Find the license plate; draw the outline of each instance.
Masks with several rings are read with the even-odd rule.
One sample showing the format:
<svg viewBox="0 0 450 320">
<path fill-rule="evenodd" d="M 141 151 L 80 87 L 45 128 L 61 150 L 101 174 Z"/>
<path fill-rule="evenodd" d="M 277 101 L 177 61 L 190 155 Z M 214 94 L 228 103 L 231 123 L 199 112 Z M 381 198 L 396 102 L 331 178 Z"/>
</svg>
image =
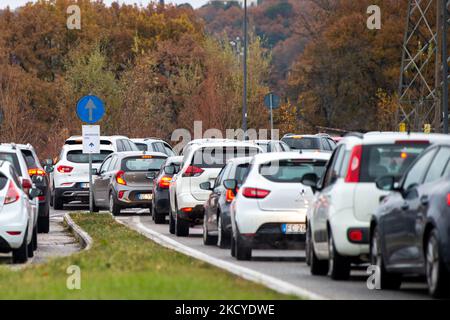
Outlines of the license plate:
<svg viewBox="0 0 450 320">
<path fill-rule="evenodd" d="M 283 224 L 282 226 L 282 230 L 284 234 L 305 234 L 306 232 L 306 224 Z"/>
<path fill-rule="evenodd" d="M 138 194 L 137 198 L 140 200 L 152 200 L 153 196 L 152 198 L 152 194 Z"/>
<path fill-rule="evenodd" d="M 89 183 L 81 183 L 81 188 L 88 189 L 89 187 Z"/>
</svg>

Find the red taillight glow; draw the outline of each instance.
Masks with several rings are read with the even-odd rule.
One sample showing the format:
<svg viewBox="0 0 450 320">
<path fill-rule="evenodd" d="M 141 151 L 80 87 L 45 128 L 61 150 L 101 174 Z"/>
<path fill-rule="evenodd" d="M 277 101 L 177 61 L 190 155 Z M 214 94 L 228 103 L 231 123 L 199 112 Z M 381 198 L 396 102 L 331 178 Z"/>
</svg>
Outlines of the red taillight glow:
<svg viewBox="0 0 450 320">
<path fill-rule="evenodd" d="M 360 230 L 350 230 L 348 234 L 348 237 L 351 242 L 362 242 L 363 238 L 363 232 Z"/>
<path fill-rule="evenodd" d="M 25 193 L 29 193 L 29 192 L 32 187 L 32 182 L 28 179 L 23 179 L 22 182 L 22 189 L 23 189 Z"/>
<path fill-rule="evenodd" d="M 121 199 L 125 196 L 124 195 L 125 191 L 121 190 L 123 191 L 119 191 L 118 194 L 118 198 Z"/>
<path fill-rule="evenodd" d="M 7 231 L 7 234 L 14 236 L 22 235 L 21 234 L 21 232 L 19 231 Z"/>
<path fill-rule="evenodd" d="M 447 195 L 447 205 L 450 206 L 450 193 L 448 194 Z"/>
<path fill-rule="evenodd" d="M 267 197 L 270 193 L 270 192 L 271 191 L 262 189 L 247 187 L 245 188 L 244 188 L 242 193 L 244 197 L 248 198 L 259 199 L 263 199 Z"/>
<path fill-rule="evenodd" d="M 185 213 L 189 213 L 193 211 L 193 208 L 182 208 L 181 211 Z"/>
<path fill-rule="evenodd" d="M 233 190 L 227 189 L 226 194 L 226 201 L 230 203 L 235 199 L 235 194 Z"/>
<path fill-rule="evenodd" d="M 36 176 L 34 175 L 41 176 L 45 176 L 46 174 L 46 172 L 44 170 L 36 168 L 33 168 L 28 170 L 28 174 L 31 176 Z"/>
<path fill-rule="evenodd" d="M 5 205 L 13 203 L 19 200 L 20 196 L 20 195 L 17 189 L 12 181 L 11 180 L 5 197 L 4 204 Z"/>
<path fill-rule="evenodd" d="M 347 183 L 358 183 L 360 178 L 361 163 L 362 153 L 362 145 L 358 145 L 353 148 L 351 155 L 348 169 L 347 174 L 345 181 Z"/>
<path fill-rule="evenodd" d="M 160 180 L 159 183 L 159 187 L 162 189 L 168 189 L 170 185 L 170 183 L 172 180 L 172 178 L 167 176 L 163 176 Z"/>
<path fill-rule="evenodd" d="M 197 177 L 201 175 L 204 171 L 204 170 L 198 167 L 194 166 L 189 166 L 183 174 L 183 177 Z"/>
<path fill-rule="evenodd" d="M 60 173 L 70 173 L 73 169 L 73 167 L 69 166 L 61 165 L 57 167 L 57 171 Z"/>
<path fill-rule="evenodd" d="M 44 196 L 38 196 L 37 199 L 38 197 L 38 201 L 45 201 L 46 197 Z"/>
<path fill-rule="evenodd" d="M 116 173 L 116 182 L 121 185 L 127 185 L 127 184 L 124 178 L 123 179 L 123 174 L 124 176 L 125 172 L 121 170 Z"/>
<path fill-rule="evenodd" d="M 421 144 L 426 144 L 426 145 L 430 144 L 430 142 L 426 140 L 399 140 L 395 141 L 395 144 L 407 145 L 410 144 L 416 145 Z"/>
</svg>

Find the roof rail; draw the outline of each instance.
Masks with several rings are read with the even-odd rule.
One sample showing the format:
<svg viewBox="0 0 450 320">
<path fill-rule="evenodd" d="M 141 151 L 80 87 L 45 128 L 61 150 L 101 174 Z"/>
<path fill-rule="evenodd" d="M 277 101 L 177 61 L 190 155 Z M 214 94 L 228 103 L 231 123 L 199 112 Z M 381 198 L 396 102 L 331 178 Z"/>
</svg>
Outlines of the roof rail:
<svg viewBox="0 0 450 320">
<path fill-rule="evenodd" d="M 359 132 L 351 132 L 347 133 L 344 137 L 354 137 L 362 139 L 364 138 L 364 134 Z"/>
</svg>

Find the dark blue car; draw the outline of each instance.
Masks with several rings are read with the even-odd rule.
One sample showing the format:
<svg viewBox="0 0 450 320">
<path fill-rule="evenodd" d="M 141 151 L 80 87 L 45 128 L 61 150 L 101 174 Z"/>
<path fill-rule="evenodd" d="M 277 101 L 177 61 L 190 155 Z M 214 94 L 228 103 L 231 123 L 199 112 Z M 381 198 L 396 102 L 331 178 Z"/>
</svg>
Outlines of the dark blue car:
<svg viewBox="0 0 450 320">
<path fill-rule="evenodd" d="M 385 190 L 393 190 L 390 195 L 381 200 L 381 205 L 373 216 L 371 224 L 371 259 L 373 264 L 379 267 L 379 284 L 382 289 L 398 289 L 401 285 L 403 275 L 426 275 L 430 294 L 435 298 L 446 297 L 450 294 L 450 144 L 448 145 L 435 145 L 427 149 L 409 168 L 400 182 L 396 183 L 395 177 L 382 177 L 377 182 L 378 188 Z"/>
</svg>

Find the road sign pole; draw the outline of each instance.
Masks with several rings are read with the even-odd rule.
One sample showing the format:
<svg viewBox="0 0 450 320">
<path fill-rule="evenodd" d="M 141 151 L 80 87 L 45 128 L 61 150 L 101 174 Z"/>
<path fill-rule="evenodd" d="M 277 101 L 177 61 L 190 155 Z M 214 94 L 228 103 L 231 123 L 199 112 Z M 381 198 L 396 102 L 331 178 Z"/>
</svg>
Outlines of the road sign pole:
<svg viewBox="0 0 450 320">
<path fill-rule="evenodd" d="M 271 140 L 273 140 L 273 131 L 274 127 L 273 126 L 273 95 L 270 95 L 270 119 L 271 135 Z"/>
<path fill-rule="evenodd" d="M 89 203 L 90 213 L 93 213 L 93 192 L 92 188 L 93 184 L 92 173 L 92 155 L 93 154 L 89 153 Z"/>
</svg>

